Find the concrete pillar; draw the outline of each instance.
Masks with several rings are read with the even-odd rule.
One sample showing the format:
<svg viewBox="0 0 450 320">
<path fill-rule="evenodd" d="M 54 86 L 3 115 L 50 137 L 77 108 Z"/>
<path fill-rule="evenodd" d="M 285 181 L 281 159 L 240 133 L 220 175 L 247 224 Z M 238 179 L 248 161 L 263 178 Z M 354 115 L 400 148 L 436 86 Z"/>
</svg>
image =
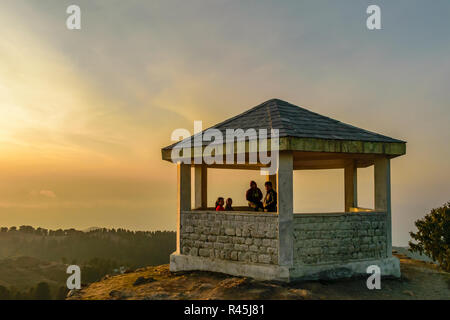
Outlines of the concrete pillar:
<svg viewBox="0 0 450 320">
<path fill-rule="evenodd" d="M 344 168 L 344 173 L 345 195 L 345 212 L 349 212 L 351 207 L 357 207 L 357 169 L 356 164 L 353 160 L 352 163 L 348 165 Z"/>
<path fill-rule="evenodd" d="M 181 220 L 181 215 L 182 211 L 187 211 L 191 210 L 191 166 L 188 164 L 177 163 L 177 230 L 176 249 L 176 253 L 179 254 L 181 253 L 181 227 L 182 229 Z"/>
<path fill-rule="evenodd" d="M 194 192 L 195 192 L 195 202 L 194 208 L 197 209 L 201 208 L 206 210 L 207 206 L 207 169 L 206 165 L 197 165 L 199 166 L 195 166 L 195 179 L 194 177 L 195 188 Z"/>
<path fill-rule="evenodd" d="M 293 266 L 293 156 L 292 152 L 279 152 L 279 166 L 277 174 L 278 198 L 278 222 L 279 220 L 278 237 L 279 244 L 278 253 L 279 266 Z"/>
<path fill-rule="evenodd" d="M 380 158 L 375 160 L 374 165 L 374 193 L 375 210 L 386 211 L 386 229 L 387 241 L 386 256 L 391 258 L 392 254 L 392 229 L 391 206 L 391 193 L 390 170 L 390 159 L 386 158 Z"/>
<path fill-rule="evenodd" d="M 276 174 L 272 175 L 267 175 L 266 177 L 266 181 L 270 181 L 272 184 L 273 189 L 276 191 L 277 191 L 277 178 Z"/>
</svg>

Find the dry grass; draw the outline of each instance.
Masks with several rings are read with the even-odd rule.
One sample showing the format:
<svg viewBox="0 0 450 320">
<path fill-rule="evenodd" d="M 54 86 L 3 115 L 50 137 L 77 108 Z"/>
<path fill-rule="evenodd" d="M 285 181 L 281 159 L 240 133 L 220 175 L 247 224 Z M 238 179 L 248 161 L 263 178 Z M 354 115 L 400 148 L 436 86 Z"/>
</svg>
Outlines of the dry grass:
<svg viewBox="0 0 450 320">
<path fill-rule="evenodd" d="M 243 277 L 233 277 L 218 273 L 202 272 L 189 272 L 171 273 L 168 269 L 168 265 L 164 265 L 139 269 L 131 273 L 106 278 L 100 282 L 94 283 L 71 296 L 69 299 L 189 299 L 197 300 L 218 299 L 295 299 L 299 300 L 310 299 L 450 299 L 450 274 L 440 271 L 432 264 L 411 259 L 402 255 L 398 255 L 401 261 L 402 275 L 401 279 L 382 279 L 382 290 L 367 290 L 365 278 L 333 281 L 313 281 L 288 284 L 258 281 Z M 149 282 L 138 285 L 133 285 L 139 277 L 151 278 Z"/>
</svg>

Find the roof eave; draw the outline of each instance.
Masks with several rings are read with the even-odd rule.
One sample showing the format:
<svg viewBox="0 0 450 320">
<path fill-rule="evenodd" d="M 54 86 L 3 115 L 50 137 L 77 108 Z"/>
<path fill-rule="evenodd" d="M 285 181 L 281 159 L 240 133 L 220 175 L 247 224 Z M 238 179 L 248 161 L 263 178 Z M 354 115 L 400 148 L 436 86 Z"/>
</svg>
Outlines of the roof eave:
<svg viewBox="0 0 450 320">
<path fill-rule="evenodd" d="M 384 155 L 390 158 L 392 158 L 406 154 L 406 142 L 398 140 L 391 142 L 370 141 L 352 140 L 337 140 L 313 138 L 285 137 L 279 137 L 279 151 L 286 151 L 318 152 L 331 153 L 344 153 L 363 154 Z M 172 157 L 171 157 L 173 145 L 161 149 L 162 159 L 168 161 L 172 161 Z M 191 158 L 193 158 L 194 153 L 199 154 L 199 148 L 195 149 L 191 148 Z M 245 150 L 249 150 L 248 142 L 247 140 Z M 234 148 L 234 153 L 237 153 L 237 147 Z M 205 147 L 206 146 L 202 146 L 201 155 Z M 270 151 L 270 143 L 267 150 Z M 225 149 L 223 154 L 226 154 Z"/>
</svg>

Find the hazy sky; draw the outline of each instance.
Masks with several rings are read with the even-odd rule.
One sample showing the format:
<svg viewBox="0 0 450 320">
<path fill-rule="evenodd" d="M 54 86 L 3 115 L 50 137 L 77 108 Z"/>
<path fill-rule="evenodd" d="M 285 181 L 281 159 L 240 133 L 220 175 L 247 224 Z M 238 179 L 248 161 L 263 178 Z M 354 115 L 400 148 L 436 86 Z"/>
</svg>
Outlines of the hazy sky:
<svg viewBox="0 0 450 320">
<path fill-rule="evenodd" d="M 176 229 L 176 167 L 161 159 L 160 148 L 170 144 L 170 133 L 177 128 L 193 129 L 193 120 L 203 120 L 205 128 L 267 100 L 276 97 L 351 124 L 407 141 L 407 155 L 392 161 L 393 245 L 405 245 L 414 220 L 450 199 L 450 89 L 450 4 L 449 0 L 345 1 L 231 1 L 184 0 L 176 1 L 74 1 L 17 0 L 0 3 L 0 225 L 30 225 L 54 228 L 102 226 L 145 230 Z M 295 210 L 308 212 L 343 210 L 343 170 L 295 172 Z M 237 204 L 243 204 L 243 194 L 250 178 L 264 180 L 250 172 L 214 171 L 211 175 L 209 203 L 219 195 L 232 196 Z M 371 207 L 373 202 L 373 169 L 360 170 L 360 205 Z M 369 31 L 366 27 L 366 8 L 370 3 L 381 6 L 383 31 Z M 82 31 L 69 31 L 66 27 L 66 7 L 71 4 L 79 4 L 82 11 Z"/>
</svg>

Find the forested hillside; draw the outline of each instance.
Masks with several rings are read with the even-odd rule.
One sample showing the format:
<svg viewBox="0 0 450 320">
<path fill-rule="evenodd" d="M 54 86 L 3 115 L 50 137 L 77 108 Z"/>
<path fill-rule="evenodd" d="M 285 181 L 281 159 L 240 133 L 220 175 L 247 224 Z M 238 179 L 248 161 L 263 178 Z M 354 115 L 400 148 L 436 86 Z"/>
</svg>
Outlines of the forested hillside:
<svg viewBox="0 0 450 320">
<path fill-rule="evenodd" d="M 87 232 L 79 231 L 74 229 L 62 230 L 50 230 L 25 226 L 18 227 L 0 228 L 0 259 L 23 256 L 33 257 L 49 261 L 60 261 L 64 263 L 86 263 L 94 259 L 112 260 L 118 264 L 133 268 L 143 266 L 164 264 L 169 262 L 169 254 L 175 250 L 175 232 L 163 231 L 150 232 L 146 231 L 131 231 L 123 229 L 98 229 Z"/>
<path fill-rule="evenodd" d="M 0 228 L 0 299 L 59 299 L 64 298 L 67 289 L 65 283 L 67 278 L 66 269 L 68 265 L 75 264 L 80 266 L 82 274 L 82 283 L 87 284 L 99 280 L 107 274 L 119 274 L 128 269 L 135 269 L 140 267 L 164 264 L 169 263 L 169 256 L 175 249 L 176 232 L 164 231 L 131 231 L 123 229 L 96 229 L 86 232 L 73 229 L 63 230 L 50 230 L 25 226 L 18 227 Z"/>
</svg>

